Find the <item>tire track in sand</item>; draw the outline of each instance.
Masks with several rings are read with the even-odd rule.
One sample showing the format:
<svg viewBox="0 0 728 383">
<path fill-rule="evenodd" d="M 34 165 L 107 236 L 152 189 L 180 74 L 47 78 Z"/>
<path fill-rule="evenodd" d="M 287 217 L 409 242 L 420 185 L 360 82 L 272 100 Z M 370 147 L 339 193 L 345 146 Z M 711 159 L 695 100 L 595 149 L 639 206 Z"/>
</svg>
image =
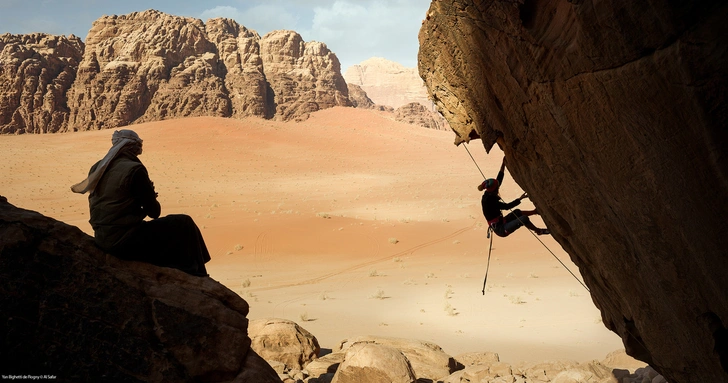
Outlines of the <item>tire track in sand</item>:
<svg viewBox="0 0 728 383">
<path fill-rule="evenodd" d="M 459 229 L 443 237 L 431 241 L 425 242 L 403 251 L 380 258 L 357 264 L 332 272 L 316 277 L 298 282 L 294 282 L 290 283 L 273 286 L 268 286 L 248 290 L 254 292 L 266 291 L 290 287 L 314 284 L 337 275 L 369 266 L 389 260 L 395 257 L 405 255 L 442 242 L 453 238 L 465 232 L 474 228 L 476 224 L 474 224 L 464 228 Z"/>
</svg>

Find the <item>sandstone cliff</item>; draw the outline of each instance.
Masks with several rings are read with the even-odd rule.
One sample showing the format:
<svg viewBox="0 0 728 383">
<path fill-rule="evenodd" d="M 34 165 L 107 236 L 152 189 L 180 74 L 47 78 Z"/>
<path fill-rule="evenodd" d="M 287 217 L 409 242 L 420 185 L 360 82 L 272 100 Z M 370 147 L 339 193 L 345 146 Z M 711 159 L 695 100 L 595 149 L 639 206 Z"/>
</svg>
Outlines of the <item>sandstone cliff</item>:
<svg viewBox="0 0 728 383">
<path fill-rule="evenodd" d="M 66 126 L 70 112 L 67 101 L 66 93 L 73 83 L 84 51 L 84 44 L 80 39 L 72 35 L 68 37 L 42 34 L 18 35 L 4 34 L 0 36 L 0 133 L 37 133 L 56 132 Z"/>
<path fill-rule="evenodd" d="M 433 2 L 420 31 L 419 71 L 436 103 L 457 134 L 456 143 L 480 137 L 486 151 L 497 142 L 505 152 L 511 174 L 534 201 L 555 238 L 576 262 L 607 327 L 622 337 L 628 353 L 652 365 L 671 382 L 728 382 L 728 280 L 725 276 L 728 265 L 728 224 L 722 215 L 727 210 L 728 180 L 726 87 L 728 80 L 728 26 L 728 3 L 715 1 L 673 3 L 569 1 L 443 1 Z"/>
<path fill-rule="evenodd" d="M 413 125 L 421 126 L 425 128 L 439 130 L 451 130 L 447 122 L 441 114 L 429 110 L 419 102 L 413 102 L 399 107 L 395 112 L 395 120 L 401 122 Z"/>
<path fill-rule="evenodd" d="M 398 63 L 378 57 L 374 57 L 348 68 L 344 74 L 347 83 L 358 85 L 364 90 L 374 103 L 389 106 L 395 109 L 413 102 L 418 102 L 425 106 L 432 105 L 423 82 L 419 76 L 416 68 L 407 68 Z"/>
<path fill-rule="evenodd" d="M 16 208 L 0 196 L 0 333 L 0 355 L 4 375 L 54 375 L 61 381 L 83 381 L 216 382 L 229 381 L 257 383 L 281 382 L 274 370 L 250 348 L 251 340 L 248 336 L 248 304 L 237 295 L 212 279 L 193 277 L 174 269 L 158 267 L 143 263 L 122 261 L 105 254 L 95 246 L 93 239 L 76 228 L 31 211 Z"/>
<path fill-rule="evenodd" d="M 162 119 L 193 116 L 258 117 L 286 120 L 305 119 L 310 112 L 335 106 L 351 106 L 338 59 L 322 42 L 303 42 L 300 35 L 292 31 L 274 31 L 263 37 L 229 19 L 212 19 L 205 23 L 198 19 L 175 16 L 152 10 L 119 16 L 105 16 L 94 22 L 84 45 L 78 38 L 37 35 L 20 36 L 4 35 L 0 40 L 0 81 L 3 104 L 0 108 L 0 132 L 8 133 L 71 131 L 109 128 Z"/>
<path fill-rule="evenodd" d="M 349 98 L 353 106 L 359 108 L 367 109 L 371 109 L 375 108 L 375 103 L 369 98 L 367 94 L 360 86 L 355 84 L 347 83 Z"/>
<path fill-rule="evenodd" d="M 337 57 L 321 42 L 304 42 L 297 32 L 280 30 L 271 32 L 265 35 L 261 41 L 261 53 L 266 74 L 272 90 L 276 111 L 276 116 L 284 121 L 296 118 L 307 117 L 308 113 L 334 106 L 351 106 L 348 96 L 348 89 L 344 80 L 340 73 L 340 64 Z"/>
</svg>

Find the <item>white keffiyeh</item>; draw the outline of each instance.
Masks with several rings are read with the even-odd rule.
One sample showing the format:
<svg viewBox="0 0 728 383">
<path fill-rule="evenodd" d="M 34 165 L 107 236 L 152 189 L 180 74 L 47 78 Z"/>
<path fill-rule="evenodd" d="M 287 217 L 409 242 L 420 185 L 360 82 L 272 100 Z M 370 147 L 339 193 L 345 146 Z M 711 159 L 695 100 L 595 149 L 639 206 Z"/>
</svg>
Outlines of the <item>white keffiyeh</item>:
<svg viewBox="0 0 728 383">
<path fill-rule="evenodd" d="M 141 147 L 142 141 L 136 133 L 132 130 L 123 129 L 114 132 L 112 138 L 112 146 L 93 172 L 84 180 L 79 183 L 72 186 L 71 189 L 73 192 L 83 194 L 87 192 L 92 192 L 103 175 L 111 161 L 116 158 L 123 148 L 131 144 L 137 144 Z"/>
</svg>

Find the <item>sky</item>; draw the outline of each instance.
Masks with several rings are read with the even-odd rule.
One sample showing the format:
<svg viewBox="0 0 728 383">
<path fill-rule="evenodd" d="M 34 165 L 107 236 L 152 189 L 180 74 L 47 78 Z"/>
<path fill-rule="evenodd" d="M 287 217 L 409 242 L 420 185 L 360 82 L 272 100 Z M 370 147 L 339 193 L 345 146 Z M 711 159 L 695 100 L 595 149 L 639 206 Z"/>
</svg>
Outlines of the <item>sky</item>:
<svg viewBox="0 0 728 383">
<path fill-rule="evenodd" d="M 179 16 L 195 17 L 204 20 L 216 17 L 225 17 L 233 19 L 243 26 L 256 31 L 262 36 L 271 31 L 279 29 L 293 30 L 299 33 L 305 41 L 323 41 L 338 57 L 342 65 L 342 74 L 350 66 L 372 57 L 382 57 L 409 67 L 417 67 L 418 35 L 419 29 L 429 7 L 430 0 L 216 0 L 208 1 L 188 0 L 0 0 L 0 33 L 23 34 L 37 32 L 53 34 L 76 35 L 84 40 L 94 20 L 104 15 L 118 15 L 153 9 Z"/>
</svg>

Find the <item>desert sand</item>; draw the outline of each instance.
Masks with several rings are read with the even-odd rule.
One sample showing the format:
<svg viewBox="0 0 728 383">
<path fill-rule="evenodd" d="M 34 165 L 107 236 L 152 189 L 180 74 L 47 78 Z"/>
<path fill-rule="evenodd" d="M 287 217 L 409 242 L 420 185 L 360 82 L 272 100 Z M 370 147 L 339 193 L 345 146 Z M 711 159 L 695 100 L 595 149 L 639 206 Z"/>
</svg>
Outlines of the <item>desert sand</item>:
<svg viewBox="0 0 728 383">
<path fill-rule="evenodd" d="M 609 352 L 623 348 L 619 337 L 606 329 L 587 291 L 553 257 L 525 227 L 506 239 L 494 238 L 486 295 L 481 293 L 489 245 L 477 186 L 483 179 L 464 148 L 453 146 L 454 134 L 394 122 L 376 111 L 337 107 L 314 113 L 305 123 L 284 123 L 253 118 L 241 120 L 205 117 L 163 121 L 131 126 L 144 140 L 142 159 L 158 192 L 163 214 L 189 213 L 201 228 L 212 257 L 207 269 L 211 276 L 242 296 L 251 306 L 249 318 L 279 317 L 294 320 L 316 336 L 323 348 L 336 349 L 341 340 L 358 335 L 377 335 L 426 340 L 439 345 L 450 355 L 474 351 L 494 351 L 506 362 L 554 360 L 602 360 Z M 90 166 L 109 149 L 112 130 L 46 135 L 0 136 L 0 192 L 14 205 L 39 212 L 78 227 L 89 234 L 87 195 L 72 194 L 69 186 L 84 179 Z M 486 176 L 495 177 L 503 155 L 496 149 L 487 155 L 477 140 L 468 145 Z M 553 238 L 545 235 L 539 238 L 578 276 L 578 269 Z M 501 195 L 508 202 L 523 192 L 507 173 Z M 534 207 L 525 199 L 522 209 Z"/>
</svg>

